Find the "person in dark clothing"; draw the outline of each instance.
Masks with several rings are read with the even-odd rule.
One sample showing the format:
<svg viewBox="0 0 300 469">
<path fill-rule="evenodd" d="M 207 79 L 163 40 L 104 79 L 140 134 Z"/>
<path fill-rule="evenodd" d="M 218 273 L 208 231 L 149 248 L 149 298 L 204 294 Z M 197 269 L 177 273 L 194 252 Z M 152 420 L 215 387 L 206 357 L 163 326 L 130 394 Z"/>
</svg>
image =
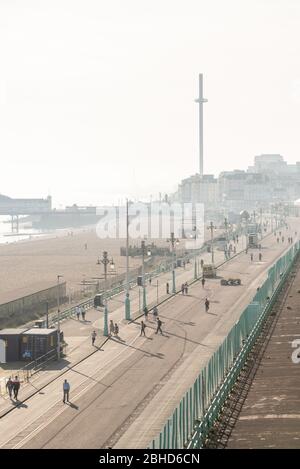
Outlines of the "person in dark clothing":
<svg viewBox="0 0 300 469">
<path fill-rule="evenodd" d="M 69 402 L 69 397 L 70 385 L 67 380 L 66 378 L 63 383 L 63 403 L 67 402 L 65 401 Z"/>
<path fill-rule="evenodd" d="M 18 394 L 20 387 L 20 382 L 17 375 L 16 377 L 15 375 L 15 378 L 13 382 L 13 391 L 15 400 L 17 400 L 18 396 Z"/>
<path fill-rule="evenodd" d="M 185 288 L 184 284 L 183 283 L 181 286 L 181 291 L 184 296 Z"/>
<path fill-rule="evenodd" d="M 166 286 L 166 293 L 169 294 L 169 284 L 167 281 Z"/>
<path fill-rule="evenodd" d="M 12 399 L 13 385 L 13 380 L 12 382 L 11 377 L 9 377 L 8 381 L 6 383 L 6 388 L 9 394 L 10 399 Z"/>
<path fill-rule="evenodd" d="M 158 314 L 158 309 L 156 305 L 153 309 L 153 317 L 156 318 L 157 318 Z"/>
<path fill-rule="evenodd" d="M 143 336 L 141 335 L 145 336 L 145 331 L 146 325 L 142 320 L 141 323 L 141 331 L 140 336 Z"/>
<path fill-rule="evenodd" d="M 93 347 L 96 339 L 96 337 L 97 335 L 95 329 L 92 334 L 92 343 Z"/>
<path fill-rule="evenodd" d="M 158 317 L 157 320 L 157 327 L 156 334 L 157 334 L 159 330 L 162 335 L 163 335 L 162 328 L 161 330 L 162 322 Z"/>
<path fill-rule="evenodd" d="M 206 298 L 205 302 L 205 306 L 206 312 L 208 312 L 210 303 L 208 299 Z"/>
<path fill-rule="evenodd" d="M 187 296 L 188 293 L 188 286 L 187 281 L 184 286 L 184 291 Z"/>
<path fill-rule="evenodd" d="M 203 289 L 205 285 L 205 279 L 203 276 L 201 281 L 202 285 Z"/>
<path fill-rule="evenodd" d="M 144 311 L 145 320 L 149 319 L 148 318 L 148 309 L 145 305 L 143 312 Z"/>
</svg>

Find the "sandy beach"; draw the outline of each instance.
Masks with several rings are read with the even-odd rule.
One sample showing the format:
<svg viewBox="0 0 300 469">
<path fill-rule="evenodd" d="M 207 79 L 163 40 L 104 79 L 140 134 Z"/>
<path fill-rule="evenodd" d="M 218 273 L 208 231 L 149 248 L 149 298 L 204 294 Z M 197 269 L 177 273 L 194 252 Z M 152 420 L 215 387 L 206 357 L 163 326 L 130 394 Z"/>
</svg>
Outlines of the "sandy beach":
<svg viewBox="0 0 300 469">
<path fill-rule="evenodd" d="M 102 239 L 97 236 L 95 227 L 87 227 L 75 230 L 67 229 L 44 235 L 43 237 L 33 237 L 29 239 L 0 245 L 0 304 L 4 303 L 55 285 L 57 281 L 57 275 L 63 275 L 63 281 L 67 281 L 67 291 L 71 296 L 76 292 L 82 291 L 81 283 L 85 278 L 86 282 L 93 277 L 103 277 L 103 265 L 97 265 L 98 257 L 102 257 L 103 250 L 108 251 L 109 258 L 113 258 L 117 274 L 125 273 L 126 264 L 126 256 L 120 256 L 120 247 L 126 244 L 125 239 Z M 130 258 L 130 269 L 141 265 L 141 258 Z M 165 239 L 154 240 L 157 246 L 169 247 Z M 129 240 L 132 245 L 140 245 L 140 240 Z M 178 250 L 185 248 L 184 240 L 178 245 Z M 210 235 L 208 230 L 204 233 L 207 240 Z M 84 248 L 87 243 L 87 249 Z"/>
<path fill-rule="evenodd" d="M 120 239 L 109 239 L 103 240 L 98 238 L 94 229 L 89 228 L 85 230 L 73 231 L 73 235 L 68 234 L 70 230 L 55 236 L 47 236 L 20 242 L 0 245 L 0 304 L 4 303 L 49 287 L 56 284 L 58 274 L 64 276 L 62 280 L 67 282 L 67 288 L 69 292 L 82 290 L 80 283 L 85 279 L 103 276 L 103 265 L 97 265 L 97 260 L 104 250 L 108 250 L 109 258 L 113 258 L 116 268 L 117 274 L 125 272 L 126 258 L 120 256 L 120 246 L 125 246 L 125 241 Z M 130 259 L 130 267 L 140 266 L 140 259 Z M 84 248 L 87 243 L 87 249 Z"/>
</svg>

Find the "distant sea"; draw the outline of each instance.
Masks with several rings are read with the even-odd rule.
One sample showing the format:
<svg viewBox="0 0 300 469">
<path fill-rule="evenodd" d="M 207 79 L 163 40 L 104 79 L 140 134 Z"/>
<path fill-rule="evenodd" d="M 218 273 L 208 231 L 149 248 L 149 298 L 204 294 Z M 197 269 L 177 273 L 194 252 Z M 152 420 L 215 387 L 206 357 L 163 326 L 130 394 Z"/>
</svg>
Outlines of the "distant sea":
<svg viewBox="0 0 300 469">
<path fill-rule="evenodd" d="M 42 236 L 45 234 L 40 230 L 35 230 L 25 224 L 19 224 L 19 230 L 20 234 L 16 236 L 16 233 L 12 233 L 11 228 L 11 223 L 5 223 L 6 219 L 10 221 L 9 217 L 0 216 L 0 244 L 17 242 L 19 241 Z"/>
</svg>

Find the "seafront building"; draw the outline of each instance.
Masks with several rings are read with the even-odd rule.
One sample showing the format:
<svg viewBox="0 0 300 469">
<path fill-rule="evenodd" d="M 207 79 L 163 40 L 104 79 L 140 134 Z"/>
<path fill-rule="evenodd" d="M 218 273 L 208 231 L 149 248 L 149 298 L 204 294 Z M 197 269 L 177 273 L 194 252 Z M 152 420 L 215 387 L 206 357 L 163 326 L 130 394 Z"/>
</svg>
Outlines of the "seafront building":
<svg viewBox="0 0 300 469">
<path fill-rule="evenodd" d="M 266 206 L 270 204 L 282 203 L 291 203 L 300 198 L 300 162 L 293 164 L 288 164 L 280 154 L 263 154 L 254 157 L 254 166 L 249 166 L 247 170 L 222 171 L 217 179 L 214 175 L 205 175 L 195 174 L 182 180 L 178 187 L 177 192 L 171 196 L 172 199 L 184 203 L 190 202 L 197 203 L 204 203 L 206 210 L 217 210 L 221 209 L 231 212 L 238 213 L 242 210 L 252 210 Z"/>
</svg>

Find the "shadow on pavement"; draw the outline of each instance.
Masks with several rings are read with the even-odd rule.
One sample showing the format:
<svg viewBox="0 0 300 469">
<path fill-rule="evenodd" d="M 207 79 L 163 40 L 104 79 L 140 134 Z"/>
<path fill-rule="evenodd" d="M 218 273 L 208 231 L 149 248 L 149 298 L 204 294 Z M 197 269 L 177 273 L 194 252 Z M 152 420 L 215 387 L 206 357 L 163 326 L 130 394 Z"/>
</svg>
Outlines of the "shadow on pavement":
<svg viewBox="0 0 300 469">
<path fill-rule="evenodd" d="M 143 352 L 145 354 L 150 357 L 158 358 L 162 359 L 164 357 L 160 356 L 163 354 L 156 353 L 152 353 L 140 348 L 136 347 L 133 346 L 122 342 L 122 343 L 118 341 L 113 338 L 111 339 L 114 340 L 114 341 L 120 343 L 120 344 L 132 349 L 136 350 L 137 351 Z M 151 340 L 153 340 L 152 338 Z"/>
<path fill-rule="evenodd" d="M 79 410 L 79 407 L 71 402 L 66 402 L 67 405 L 69 405 L 69 407 L 76 409 L 74 410 Z"/>
<path fill-rule="evenodd" d="M 28 406 L 24 403 L 20 402 L 22 401 L 14 400 L 16 401 L 12 401 L 12 404 L 17 408 L 28 408 Z"/>
<path fill-rule="evenodd" d="M 106 385 L 100 381 L 97 380 L 92 377 L 81 372 L 76 370 L 73 368 L 68 367 L 70 371 L 71 371 L 78 374 L 83 376 L 98 384 L 100 384 L 107 388 L 111 387 L 108 385 Z"/>
</svg>

